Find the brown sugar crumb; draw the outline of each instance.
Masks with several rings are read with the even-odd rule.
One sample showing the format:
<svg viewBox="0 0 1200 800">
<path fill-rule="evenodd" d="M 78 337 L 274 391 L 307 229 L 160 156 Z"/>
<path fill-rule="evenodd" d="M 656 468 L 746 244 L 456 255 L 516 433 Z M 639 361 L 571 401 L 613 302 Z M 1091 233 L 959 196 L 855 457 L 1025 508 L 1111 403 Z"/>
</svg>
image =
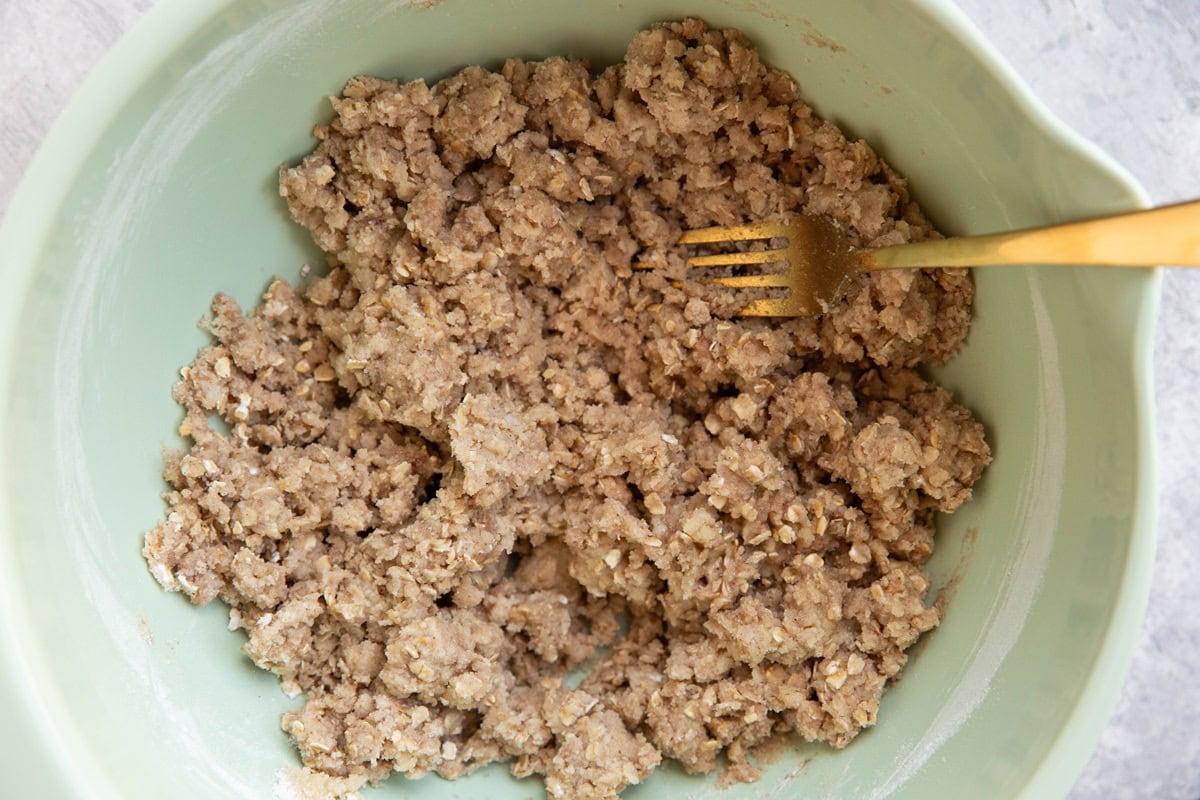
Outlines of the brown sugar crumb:
<svg viewBox="0 0 1200 800">
<path fill-rule="evenodd" d="M 731 319 L 740 301 L 682 278 L 682 229 L 804 213 L 832 216 L 857 244 L 877 246 L 936 236 L 898 177 L 863 141 L 852 142 L 800 100 L 792 77 L 765 66 L 744 36 L 690 20 L 639 32 L 621 63 L 594 74 L 580 61 L 507 62 L 497 73 L 472 67 L 433 86 L 360 77 L 349 82 L 315 151 L 279 177 L 289 209 L 328 254 L 332 269 L 301 291 L 276 281 L 249 314 L 220 294 L 204 324 L 214 337 L 174 388 L 192 446 L 166 458 L 169 513 L 146 537 L 145 555 L 158 582 L 200 604 L 220 598 L 248 637 L 244 652 L 307 702 L 282 720 L 315 784 L 340 795 L 395 772 L 454 777 L 507 758 L 515 775 L 543 774 L 551 798 L 613 798 L 669 758 L 702 773 L 725 759 L 727 780 L 755 780 L 754 748 L 789 732 L 841 748 L 876 720 L 881 692 L 906 664 L 905 649 L 940 622 L 922 566 L 934 550 L 934 515 L 961 507 L 990 458 L 979 422 L 915 368 L 951 358 L 968 332 L 973 285 L 963 269 L 888 272 L 859 276 L 842 304 L 824 316 L 781 320 Z M 209 428 L 210 414 L 228 422 L 228 436 Z M 634 273 L 634 259 L 663 265 Z M 587 672 L 575 689 L 569 671 Z"/>
</svg>

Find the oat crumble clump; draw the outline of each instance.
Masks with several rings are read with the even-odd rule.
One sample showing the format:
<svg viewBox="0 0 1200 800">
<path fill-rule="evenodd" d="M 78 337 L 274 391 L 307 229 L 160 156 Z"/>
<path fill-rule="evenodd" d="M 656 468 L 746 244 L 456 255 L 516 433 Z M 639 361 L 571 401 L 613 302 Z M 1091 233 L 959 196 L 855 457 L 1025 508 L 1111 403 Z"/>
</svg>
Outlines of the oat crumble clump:
<svg viewBox="0 0 1200 800">
<path fill-rule="evenodd" d="M 885 272 L 859 278 L 842 306 L 821 317 L 769 321 L 729 318 L 739 299 L 675 279 L 684 275 L 681 229 L 806 213 L 832 216 L 857 244 L 877 246 L 936 236 L 896 174 L 862 141 L 852 142 L 801 101 L 791 76 L 766 67 L 743 35 L 689 20 L 639 32 L 621 63 L 594 74 L 576 60 L 507 61 L 498 73 L 471 67 L 433 86 L 360 77 L 349 82 L 313 153 L 280 174 L 281 195 L 329 257 L 332 269 L 300 291 L 278 280 L 249 314 L 219 294 L 205 323 L 214 338 L 175 386 L 191 448 L 166 458 L 169 514 L 145 539 L 154 577 L 199 605 L 220 598 L 248 637 L 244 652 L 307 702 L 282 720 L 307 766 L 344 792 L 396 772 L 454 777 L 507 758 L 515 775 L 543 774 L 551 798 L 613 798 L 669 758 L 691 771 L 712 771 L 725 753 L 727 780 L 755 780 L 753 748 L 788 731 L 841 748 L 875 720 L 881 693 L 906 663 L 905 650 L 939 622 L 922 566 L 934 549 L 934 514 L 961 507 L 990 458 L 979 422 L 914 368 L 951 358 L 967 334 L 973 285 L 963 269 Z M 663 269 L 632 273 L 633 259 L 659 259 Z M 578 666 L 591 669 L 576 689 L 564 677 Z M 228 421 L 230 436 L 209 428 L 210 414 Z"/>
</svg>

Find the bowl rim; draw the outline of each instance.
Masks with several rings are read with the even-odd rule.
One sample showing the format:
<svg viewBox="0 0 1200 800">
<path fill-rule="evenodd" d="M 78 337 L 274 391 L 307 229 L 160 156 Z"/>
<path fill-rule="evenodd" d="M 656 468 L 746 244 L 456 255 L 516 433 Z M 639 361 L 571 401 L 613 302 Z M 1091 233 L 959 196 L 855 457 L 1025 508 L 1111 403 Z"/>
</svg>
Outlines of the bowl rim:
<svg viewBox="0 0 1200 800">
<path fill-rule="evenodd" d="M 1021 798 L 1065 798 L 1089 761 L 1118 702 L 1131 665 L 1149 599 L 1156 547 L 1157 481 L 1153 364 L 1154 335 L 1162 286 L 1162 267 L 1156 267 L 1140 288 L 1136 320 L 1131 338 L 1131 371 L 1135 379 L 1133 388 L 1137 447 L 1136 482 L 1132 501 L 1133 521 L 1125 566 L 1116 591 L 1116 601 L 1100 648 L 1077 701 L 1058 734 L 1017 796 Z M 1120 184 L 1135 200 L 1136 207 L 1145 208 L 1152 204 L 1148 193 L 1132 173 L 1092 141 L 1073 130 L 1046 105 L 1006 59 L 952 0 L 913 0 L 945 24 L 947 31 L 979 56 L 981 64 L 1047 138 L 1085 158 Z"/>
<path fill-rule="evenodd" d="M 21 306 L 37 272 L 38 256 L 49 238 L 57 202 L 70 186 L 103 132 L 140 87 L 148 66 L 162 62 L 206 21 L 236 0 L 158 1 L 105 55 L 78 88 L 41 143 L 0 220 L 0 263 L 4 264 L 7 291 L 0 293 L 0 376 L 11 374 L 16 355 Z M 1153 390 L 1153 336 L 1163 275 L 1158 268 L 1139 287 L 1136 322 L 1131 337 L 1131 371 L 1135 379 L 1134 394 L 1137 456 L 1130 543 L 1113 610 L 1097 656 L 1076 703 L 1057 736 L 1016 796 L 1024 798 L 1064 797 L 1088 761 L 1120 697 L 1148 602 L 1155 550 L 1156 486 Z M 0 680 L 12 691 L 0 692 L 0 711 L 12 722 L 0 736 L 7 752 L 23 754 L 21 763 L 8 762 L 9 777 L 32 776 L 47 790 L 62 789 L 62 796 L 93 797 L 101 784 L 85 782 L 72 768 L 70 754 L 53 745 L 60 737 L 51 700 L 39 689 L 32 663 L 22 654 L 20 630 L 13 626 L 24 603 L 8 582 L 0 582 Z M 1140 208 L 1150 204 L 1148 195 L 1132 174 L 1096 145 L 1065 125 L 1035 94 L 1019 74 L 951 0 L 909 0 L 975 57 L 1032 125 L 1052 141 L 1084 158 L 1124 188 Z M 0 458 L 0 499 L 5 495 L 7 461 Z"/>
</svg>

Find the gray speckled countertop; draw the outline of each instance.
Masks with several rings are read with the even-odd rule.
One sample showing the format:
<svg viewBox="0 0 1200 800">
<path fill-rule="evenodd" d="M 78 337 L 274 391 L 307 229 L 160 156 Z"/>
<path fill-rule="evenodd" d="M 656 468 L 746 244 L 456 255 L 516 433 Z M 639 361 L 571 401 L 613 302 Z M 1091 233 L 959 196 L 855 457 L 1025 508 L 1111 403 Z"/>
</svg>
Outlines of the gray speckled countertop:
<svg viewBox="0 0 1200 800">
<path fill-rule="evenodd" d="M 1200 682 L 1194 678 L 1200 658 L 1200 536 L 1192 522 L 1200 516 L 1200 497 L 1189 477 L 1200 472 L 1200 430 L 1195 413 L 1200 395 L 1200 271 L 1167 273 L 1155 355 L 1160 479 L 1159 546 L 1148 615 L 1124 694 L 1094 756 L 1072 792 L 1071 800 L 1200 800 Z M 961 6 L 1044 100 L 1069 125 L 1096 142 L 1132 170 L 1157 203 L 1200 196 L 1200 0 L 959 0 Z M 0 214 L 48 127 L 92 66 L 156 0 L 0 0 Z"/>
</svg>

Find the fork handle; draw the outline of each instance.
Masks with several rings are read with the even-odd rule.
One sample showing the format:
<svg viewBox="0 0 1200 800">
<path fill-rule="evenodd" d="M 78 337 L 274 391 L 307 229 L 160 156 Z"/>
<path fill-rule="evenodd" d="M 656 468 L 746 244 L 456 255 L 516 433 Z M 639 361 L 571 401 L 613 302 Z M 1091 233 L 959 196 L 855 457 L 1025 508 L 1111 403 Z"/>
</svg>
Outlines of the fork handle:
<svg viewBox="0 0 1200 800">
<path fill-rule="evenodd" d="M 1151 209 L 1124 213 L 1071 223 L 993 234 L 951 238 L 886 247 L 864 251 L 864 270 L 959 265 L 965 266 L 1059 264 L 1129 267 L 1150 267 L 1163 264 L 1182 266 L 1200 266 L 1200 200 Z"/>
</svg>

